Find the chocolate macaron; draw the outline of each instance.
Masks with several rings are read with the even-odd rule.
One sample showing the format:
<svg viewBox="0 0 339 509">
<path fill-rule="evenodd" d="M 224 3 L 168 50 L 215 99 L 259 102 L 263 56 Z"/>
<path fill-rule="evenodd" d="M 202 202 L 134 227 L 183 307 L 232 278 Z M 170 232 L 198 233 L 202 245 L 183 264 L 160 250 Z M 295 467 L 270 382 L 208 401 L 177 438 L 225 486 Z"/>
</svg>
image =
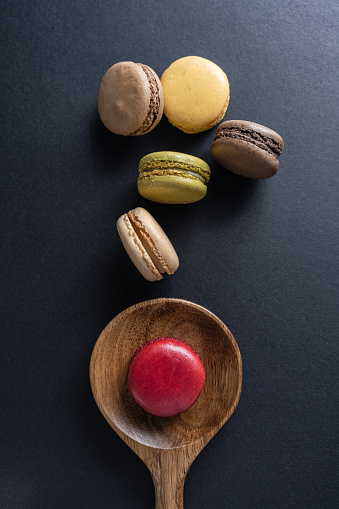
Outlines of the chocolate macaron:
<svg viewBox="0 0 339 509">
<path fill-rule="evenodd" d="M 211 153 L 213 157 L 221 166 L 236 174 L 255 179 L 263 179 L 271 177 L 277 173 L 279 166 L 279 158 L 284 146 L 283 140 L 279 134 L 272 130 L 262 125 L 252 122 L 240 120 L 231 120 L 223 122 L 219 125 L 213 142 L 211 148 Z"/>
<path fill-rule="evenodd" d="M 101 81 L 98 92 L 97 103 L 99 115 L 104 125 L 112 132 L 116 134 L 128 136 L 136 136 L 145 134 L 151 131 L 159 122 L 163 114 L 164 104 L 164 100 L 162 86 L 159 78 L 153 69 L 144 64 L 127 61 L 116 63 L 106 72 Z"/>
</svg>

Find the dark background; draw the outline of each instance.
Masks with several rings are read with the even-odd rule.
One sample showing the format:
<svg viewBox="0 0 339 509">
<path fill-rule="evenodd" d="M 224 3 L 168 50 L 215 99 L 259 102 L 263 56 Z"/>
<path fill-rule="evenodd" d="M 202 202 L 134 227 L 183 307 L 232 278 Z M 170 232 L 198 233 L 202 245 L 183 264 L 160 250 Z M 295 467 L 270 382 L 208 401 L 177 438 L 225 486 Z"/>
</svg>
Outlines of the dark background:
<svg viewBox="0 0 339 509">
<path fill-rule="evenodd" d="M 85 0 L 49 2 L 28 0 L 3 3 L 1 18 L 1 108 L 2 268 L 1 292 L 0 507 L 8 509 L 147 509 L 154 506 L 153 483 L 145 466 L 104 421 L 92 397 L 88 374 L 90 354 L 101 331 L 114 316 L 130 305 L 155 297 L 175 297 L 189 300 L 208 308 L 225 322 L 235 336 L 243 357 L 243 389 L 237 411 L 193 463 L 185 484 L 185 509 L 201 508 L 260 509 L 332 509 L 336 506 L 335 462 L 338 392 L 336 388 L 338 267 L 336 202 L 338 139 L 338 4 L 334 1 L 133 1 Z M 95 98 L 102 75 L 117 61 L 130 60 L 149 65 L 160 75 L 175 59 L 192 54 L 210 59 L 224 69 L 230 81 L 231 98 L 225 119 L 248 119 L 275 129 L 286 141 L 277 176 L 265 181 L 253 181 L 230 174 L 211 160 L 210 147 L 216 128 L 198 135 L 186 135 L 163 120 L 151 134 L 135 138 L 119 137 L 105 130 L 98 117 Z M 136 193 L 137 163 L 148 151 L 173 150 L 194 154 L 210 163 L 212 174 L 207 196 L 200 202 L 184 206 L 149 203 Z M 121 214 L 138 205 L 151 211 L 173 242 L 181 261 L 177 273 L 156 283 L 147 283 L 132 265 L 118 238 L 115 223 Z"/>
</svg>

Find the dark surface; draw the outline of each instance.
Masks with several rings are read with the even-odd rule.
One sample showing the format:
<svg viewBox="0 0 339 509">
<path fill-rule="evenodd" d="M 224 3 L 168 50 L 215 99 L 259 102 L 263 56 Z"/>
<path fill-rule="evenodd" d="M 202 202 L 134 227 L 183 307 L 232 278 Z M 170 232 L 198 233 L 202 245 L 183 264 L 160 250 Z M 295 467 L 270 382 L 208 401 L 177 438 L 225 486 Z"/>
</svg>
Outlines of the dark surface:
<svg viewBox="0 0 339 509">
<path fill-rule="evenodd" d="M 155 297 L 175 297 L 193 301 L 211 310 L 229 326 L 239 345 L 243 360 L 243 391 L 236 413 L 194 462 L 185 483 L 185 509 L 264 508 L 332 509 L 336 506 L 335 471 L 335 427 L 338 416 L 337 370 L 338 218 L 336 213 L 338 125 L 338 7 L 336 2 L 214 1 L 123 2 L 111 1 L 42 2 L 30 0 L 4 3 L 1 18 L 1 99 L 2 274 L 1 395 L 0 508 L 13 509 L 151 508 L 155 505 L 151 478 L 145 466 L 112 431 L 100 413 L 91 394 L 88 375 L 89 360 L 95 341 L 106 324 L 127 306 Z M 102 76 L 116 61 L 131 60 L 151 66 L 159 75 L 176 59 L 190 54 L 206 57 L 222 67 L 230 78 L 231 100 L 225 119 L 247 119 L 275 129 L 285 141 L 278 174 L 268 181 L 251 181 L 231 174 L 214 163 L 209 152 L 216 128 L 197 135 L 186 135 L 169 124 L 165 117 L 152 133 L 136 138 L 117 137 L 101 125 L 96 108 L 96 94 Z M 207 196 L 199 203 L 183 206 L 149 203 L 136 193 L 137 161 L 148 152 L 167 149 L 191 153 L 209 162 L 212 173 Z M 118 238 L 115 223 L 120 215 L 135 206 L 144 206 L 155 216 L 174 244 L 181 262 L 176 274 L 156 283 L 147 283 L 132 266 Z"/>
</svg>

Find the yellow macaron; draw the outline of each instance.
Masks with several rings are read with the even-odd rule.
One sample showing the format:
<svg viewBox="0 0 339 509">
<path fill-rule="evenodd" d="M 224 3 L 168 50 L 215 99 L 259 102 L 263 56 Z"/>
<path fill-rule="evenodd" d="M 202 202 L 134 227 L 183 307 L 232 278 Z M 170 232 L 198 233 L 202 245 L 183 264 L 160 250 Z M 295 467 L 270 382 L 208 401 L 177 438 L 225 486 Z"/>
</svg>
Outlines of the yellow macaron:
<svg viewBox="0 0 339 509">
<path fill-rule="evenodd" d="M 229 102 L 230 92 L 228 79 L 224 71 L 214 63 L 204 58 L 196 56 L 188 56 L 179 59 L 172 63 L 164 72 L 161 78 L 164 96 L 164 112 L 170 123 L 186 133 L 197 133 L 210 129 L 224 118 Z"/>
</svg>

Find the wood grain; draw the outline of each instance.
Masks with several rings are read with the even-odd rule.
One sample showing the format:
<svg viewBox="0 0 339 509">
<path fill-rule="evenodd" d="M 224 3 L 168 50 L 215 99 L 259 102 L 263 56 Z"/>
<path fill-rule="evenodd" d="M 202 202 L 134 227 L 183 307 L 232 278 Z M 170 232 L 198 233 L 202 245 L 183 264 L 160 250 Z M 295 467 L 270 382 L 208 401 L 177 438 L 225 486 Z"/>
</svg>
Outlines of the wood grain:
<svg viewBox="0 0 339 509">
<path fill-rule="evenodd" d="M 239 400 L 242 380 L 242 364 L 240 352 L 236 342 L 230 331 L 215 315 L 199 305 L 179 299 L 156 299 L 140 303 L 127 309 L 114 318 L 103 331 L 96 343 L 91 357 L 90 368 L 90 381 L 94 397 L 103 415 L 113 429 L 144 462 L 150 470 L 155 488 L 156 509 L 182 509 L 184 480 L 193 461 L 208 442 L 224 424 L 232 414 Z M 139 407 L 130 394 L 127 384 L 128 365 L 131 357 L 135 350 L 149 339 L 162 336 L 175 337 L 186 342 L 199 354 L 204 364 L 206 375 L 206 381 L 202 392 L 195 404 L 184 413 L 173 417 L 159 417 L 149 414 Z"/>
</svg>

